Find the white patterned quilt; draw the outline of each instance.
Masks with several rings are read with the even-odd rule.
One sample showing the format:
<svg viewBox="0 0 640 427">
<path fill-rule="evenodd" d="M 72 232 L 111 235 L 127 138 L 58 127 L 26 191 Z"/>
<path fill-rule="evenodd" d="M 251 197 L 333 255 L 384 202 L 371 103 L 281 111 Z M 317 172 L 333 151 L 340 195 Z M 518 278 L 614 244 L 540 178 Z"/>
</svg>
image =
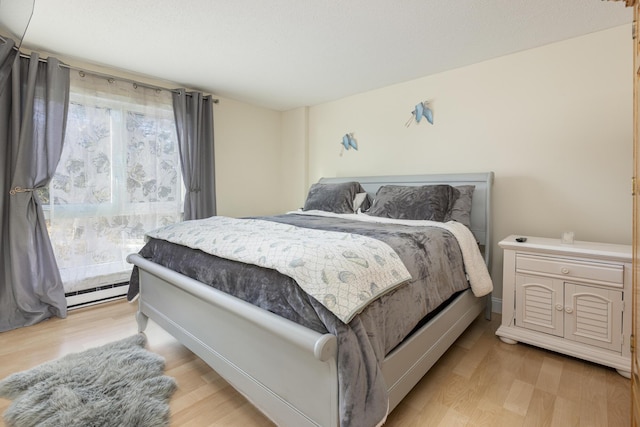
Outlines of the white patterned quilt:
<svg viewBox="0 0 640 427">
<path fill-rule="evenodd" d="M 411 278 L 410 274 L 394 250 L 387 244 L 375 239 L 356 234 L 311 229 L 257 219 L 243 219 L 216 216 L 205 219 L 181 222 L 149 232 L 146 236 L 201 250 L 215 256 L 273 269 L 294 279 L 303 290 L 322 304 L 346 324 L 371 301 Z"/>
</svg>

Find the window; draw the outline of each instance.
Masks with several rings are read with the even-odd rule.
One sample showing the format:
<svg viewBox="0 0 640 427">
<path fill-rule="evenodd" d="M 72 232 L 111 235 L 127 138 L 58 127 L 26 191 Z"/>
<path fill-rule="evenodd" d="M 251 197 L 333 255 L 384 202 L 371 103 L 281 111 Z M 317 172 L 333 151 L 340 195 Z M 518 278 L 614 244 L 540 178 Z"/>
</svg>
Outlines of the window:
<svg viewBox="0 0 640 427">
<path fill-rule="evenodd" d="M 56 173 L 47 190 L 41 194 L 52 244 L 67 293 L 127 281 L 132 267 L 126 261 L 126 255 L 139 251 L 143 245 L 145 231 L 180 221 L 184 197 L 171 95 L 170 93 L 94 76 L 72 73 L 69 110 L 63 151 Z"/>
</svg>

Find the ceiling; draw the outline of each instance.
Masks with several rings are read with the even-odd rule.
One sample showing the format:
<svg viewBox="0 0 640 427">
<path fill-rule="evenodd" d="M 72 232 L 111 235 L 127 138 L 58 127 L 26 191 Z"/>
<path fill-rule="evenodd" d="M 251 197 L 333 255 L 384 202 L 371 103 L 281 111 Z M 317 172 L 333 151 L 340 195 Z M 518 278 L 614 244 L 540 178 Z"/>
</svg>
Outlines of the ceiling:
<svg viewBox="0 0 640 427">
<path fill-rule="evenodd" d="M 630 23 L 633 19 L 632 8 L 625 8 L 624 3 L 597 0 L 203 0 L 35 0 L 33 14 L 22 46 L 65 58 L 79 59 L 173 82 L 178 85 L 277 110 L 287 110 L 302 106 L 310 106 L 570 38 Z"/>
</svg>

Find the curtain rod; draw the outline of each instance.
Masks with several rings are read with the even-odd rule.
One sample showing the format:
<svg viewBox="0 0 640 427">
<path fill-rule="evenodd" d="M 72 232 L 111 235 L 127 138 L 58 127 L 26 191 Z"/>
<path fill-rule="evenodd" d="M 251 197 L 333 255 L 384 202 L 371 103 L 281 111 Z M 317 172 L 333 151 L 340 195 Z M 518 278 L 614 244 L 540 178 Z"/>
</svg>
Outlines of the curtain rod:
<svg viewBox="0 0 640 427">
<path fill-rule="evenodd" d="M 171 89 L 155 85 L 144 83 L 139 82 L 131 79 L 113 76 L 108 74 L 87 70 L 77 67 L 68 65 L 60 62 L 59 66 L 75 71 L 78 71 L 79 73 L 92 75 L 109 80 L 116 80 L 124 82 L 133 84 L 135 86 L 140 86 L 156 90 L 168 91 L 174 93 L 179 93 L 179 91 L 175 89 Z M 30 58 L 30 55 L 24 53 L 19 51 L 20 57 L 26 58 Z M 219 99 L 211 97 L 212 101 L 215 105 L 219 103 Z M 39 61 L 44 62 L 48 60 L 44 58 L 39 58 Z M 187 93 L 187 96 L 191 96 L 191 95 Z"/>
</svg>

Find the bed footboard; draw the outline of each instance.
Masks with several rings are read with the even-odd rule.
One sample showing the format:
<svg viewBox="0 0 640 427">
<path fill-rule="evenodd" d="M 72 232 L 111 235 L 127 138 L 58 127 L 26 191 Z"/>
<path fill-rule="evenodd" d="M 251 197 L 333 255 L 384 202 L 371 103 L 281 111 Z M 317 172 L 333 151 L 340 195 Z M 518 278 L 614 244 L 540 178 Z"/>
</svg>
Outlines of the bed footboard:
<svg viewBox="0 0 640 427">
<path fill-rule="evenodd" d="M 140 269 L 140 288 L 138 322 L 140 330 L 145 329 L 147 316 L 165 329 L 203 360 L 278 425 L 313 426 L 338 426 L 337 339 L 334 335 L 318 333 L 210 287 L 133 254 L 126 259 Z"/>
</svg>

